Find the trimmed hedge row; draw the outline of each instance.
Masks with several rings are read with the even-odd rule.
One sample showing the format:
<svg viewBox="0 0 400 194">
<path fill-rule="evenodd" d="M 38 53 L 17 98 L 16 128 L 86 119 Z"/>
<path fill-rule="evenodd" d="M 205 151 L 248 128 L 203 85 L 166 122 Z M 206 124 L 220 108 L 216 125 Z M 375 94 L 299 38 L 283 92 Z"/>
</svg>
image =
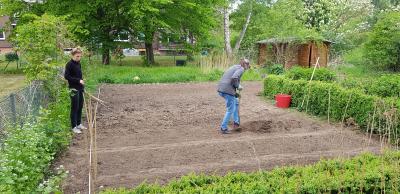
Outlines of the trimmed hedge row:
<svg viewBox="0 0 400 194">
<path fill-rule="evenodd" d="M 264 80 L 264 94 L 269 97 L 273 98 L 277 94 L 283 93 L 292 95 L 292 102 L 291 106 L 296 108 L 301 111 L 305 111 L 318 116 L 327 116 L 338 121 L 347 120 L 345 119 L 352 118 L 360 126 L 365 129 L 368 125 L 370 129 L 373 126 L 376 130 L 383 129 L 390 129 L 397 133 L 400 132 L 400 126 L 399 117 L 400 119 L 399 109 L 400 105 L 398 99 L 394 98 L 380 98 L 376 96 L 368 95 L 357 89 L 346 89 L 335 83 L 329 83 L 318 81 L 311 82 L 304 80 L 293 80 L 280 76 L 271 75 Z"/>
<path fill-rule="evenodd" d="M 313 165 L 309 165 L 304 167 L 285 167 L 275 169 L 269 172 L 245 173 L 236 172 L 230 173 L 225 176 L 189 175 L 173 181 L 164 186 L 147 184 L 145 183 L 132 190 L 125 189 L 109 190 L 101 192 L 104 194 L 115 194 L 174 193 L 261 193 L 308 193 L 312 194 L 323 193 L 400 193 L 400 152 L 387 152 L 380 156 L 376 156 L 371 154 L 364 154 L 351 159 L 345 160 L 338 159 L 332 160 L 323 160 Z"/>
<path fill-rule="evenodd" d="M 390 74 L 388 75 L 384 75 L 378 78 L 374 79 L 367 80 L 347 79 L 340 82 L 340 83 L 343 87 L 350 88 L 358 88 L 364 91 L 366 94 L 375 95 L 382 97 L 395 97 L 400 98 L 400 75 Z"/>
<path fill-rule="evenodd" d="M 317 81 L 321 81 L 332 82 L 336 80 L 336 74 L 328 69 L 326 68 L 319 68 L 315 69 L 315 73 L 314 70 L 314 68 L 307 68 L 297 67 L 293 67 L 285 73 L 285 76 L 290 79 L 295 80 L 310 80 L 314 72 L 314 75 L 313 80 Z"/>
</svg>

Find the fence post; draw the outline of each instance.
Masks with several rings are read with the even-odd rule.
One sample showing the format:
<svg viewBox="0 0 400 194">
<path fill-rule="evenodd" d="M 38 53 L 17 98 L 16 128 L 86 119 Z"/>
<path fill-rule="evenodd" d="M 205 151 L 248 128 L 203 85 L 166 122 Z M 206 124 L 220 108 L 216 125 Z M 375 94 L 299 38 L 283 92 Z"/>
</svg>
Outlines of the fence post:
<svg viewBox="0 0 400 194">
<path fill-rule="evenodd" d="M 17 117 L 16 112 L 15 95 L 13 92 L 10 96 L 10 104 L 12 116 L 12 118 L 14 126 L 16 126 L 16 122 L 17 118 L 15 117 Z"/>
</svg>

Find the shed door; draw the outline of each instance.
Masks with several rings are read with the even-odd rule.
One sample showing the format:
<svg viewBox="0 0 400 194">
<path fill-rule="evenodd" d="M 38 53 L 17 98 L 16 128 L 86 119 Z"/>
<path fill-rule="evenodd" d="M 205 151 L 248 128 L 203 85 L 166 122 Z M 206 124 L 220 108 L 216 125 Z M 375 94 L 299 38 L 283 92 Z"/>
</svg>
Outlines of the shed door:
<svg viewBox="0 0 400 194">
<path fill-rule="evenodd" d="M 328 49 L 327 45 L 322 43 L 320 44 L 313 43 L 312 46 L 310 60 L 310 67 L 314 67 L 317 61 L 317 60 L 319 56 L 319 63 L 320 67 L 326 67 L 327 65 L 328 59 L 327 52 L 328 54 Z"/>
<path fill-rule="evenodd" d="M 311 49 L 310 51 L 311 44 L 304 44 L 299 47 L 298 62 L 300 66 L 308 68 L 309 66 L 310 68 L 310 57 Z"/>
</svg>

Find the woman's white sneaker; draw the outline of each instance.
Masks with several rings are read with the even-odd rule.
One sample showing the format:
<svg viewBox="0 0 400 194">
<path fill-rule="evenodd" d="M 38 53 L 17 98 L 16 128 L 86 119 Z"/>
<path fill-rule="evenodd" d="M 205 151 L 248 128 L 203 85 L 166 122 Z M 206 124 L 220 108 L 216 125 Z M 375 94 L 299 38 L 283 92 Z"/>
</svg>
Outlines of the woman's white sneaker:
<svg viewBox="0 0 400 194">
<path fill-rule="evenodd" d="M 72 129 L 73 132 L 77 134 L 81 134 L 83 132 L 81 130 L 76 127 Z"/>
<path fill-rule="evenodd" d="M 81 130 L 86 130 L 87 128 L 81 124 L 80 125 L 76 127 Z"/>
</svg>

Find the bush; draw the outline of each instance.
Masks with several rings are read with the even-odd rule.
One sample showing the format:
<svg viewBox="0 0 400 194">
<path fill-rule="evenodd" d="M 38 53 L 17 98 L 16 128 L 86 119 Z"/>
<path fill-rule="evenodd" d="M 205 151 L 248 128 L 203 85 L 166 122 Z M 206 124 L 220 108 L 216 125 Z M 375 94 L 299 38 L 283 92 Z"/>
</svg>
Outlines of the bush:
<svg viewBox="0 0 400 194">
<path fill-rule="evenodd" d="M 38 189 L 44 189 L 38 186 L 47 177 L 51 162 L 58 153 L 69 145 L 71 134 L 69 130 L 68 113 L 68 91 L 61 91 L 61 95 L 57 98 L 58 100 L 49 105 L 49 109 L 42 111 L 36 123 L 30 123 L 23 126 L 22 128 L 18 127 L 8 131 L 8 135 L 0 152 L 0 193 L 34 193 Z"/>
<path fill-rule="evenodd" d="M 307 80 L 291 80 L 281 76 L 270 76 L 265 79 L 264 88 L 264 93 L 266 96 L 273 97 L 277 94 L 281 93 L 292 94 L 292 102 L 291 106 L 296 108 L 301 111 L 306 111 L 318 116 L 325 116 L 329 115 L 332 119 L 339 121 L 345 120 L 351 118 L 360 126 L 364 129 L 368 126 L 377 129 L 375 132 L 383 132 L 378 130 L 389 129 L 396 133 L 400 132 L 400 124 L 399 120 L 400 116 L 400 112 L 395 110 L 400 108 L 397 104 L 398 103 L 396 98 L 380 98 L 376 96 L 368 95 L 357 89 L 346 89 L 335 83 L 328 83 L 317 81 L 309 83 Z M 389 117 L 387 113 L 393 113 Z M 378 125 L 379 122 L 379 126 L 373 126 Z"/>
<path fill-rule="evenodd" d="M 268 66 L 267 69 L 267 73 L 269 74 L 280 75 L 284 73 L 285 72 L 284 67 L 282 64 L 275 64 L 271 66 Z"/>
<path fill-rule="evenodd" d="M 9 62 L 18 61 L 19 59 L 19 58 L 18 54 L 14 52 L 9 52 L 11 53 L 6 53 L 5 56 L 6 61 Z"/>
<path fill-rule="evenodd" d="M 382 13 L 379 18 L 372 31 L 365 46 L 364 53 L 370 64 L 372 67 L 376 67 L 379 69 L 383 69 L 395 71 L 400 71 L 400 59 L 399 55 L 400 51 L 400 23 L 399 25 L 400 17 L 400 12 L 396 11 L 386 12 Z"/>
<path fill-rule="evenodd" d="M 238 172 L 226 174 L 225 176 L 189 175 L 173 181 L 163 187 L 157 184 L 151 185 L 145 183 L 131 190 L 122 189 L 102 191 L 103 194 L 108 194 L 163 193 L 267 193 L 360 193 L 396 193 L 400 192 L 399 179 L 399 170 L 398 162 L 400 159 L 400 152 L 388 152 L 380 156 L 376 156 L 371 154 L 364 154 L 348 160 L 342 160 L 338 159 L 321 161 L 316 164 L 303 167 L 285 167 L 275 169 L 269 172 L 243 173 Z"/>
<path fill-rule="evenodd" d="M 386 75 L 379 77 L 377 80 L 373 81 L 371 85 L 367 85 L 366 90 L 367 93 L 373 95 L 377 95 L 383 97 L 400 97 L 400 75 Z"/>
<path fill-rule="evenodd" d="M 307 68 L 297 67 L 293 67 L 293 68 L 286 72 L 285 76 L 291 79 L 296 80 L 310 80 L 312 76 L 314 69 L 315 68 Z M 326 68 L 318 68 L 317 70 L 316 68 L 314 75 L 313 80 L 318 81 L 324 81 L 331 82 L 336 80 L 336 74 L 328 69 Z"/>
<path fill-rule="evenodd" d="M 384 75 L 378 78 L 370 79 L 360 79 L 348 78 L 340 82 L 340 85 L 346 88 L 351 89 L 357 89 L 361 90 L 365 93 L 370 95 L 374 95 L 382 97 L 394 97 L 399 98 L 400 96 L 400 75 L 397 75 L 391 74 L 389 75 Z"/>
<path fill-rule="evenodd" d="M 1 167 L 0 176 L 0 192 L 19 193 L 29 191 L 34 191 L 37 186 L 44 177 L 43 169 L 48 168 L 49 162 L 53 159 L 53 155 L 49 154 L 48 150 L 49 150 L 50 141 L 43 132 L 32 126 L 26 126 L 23 128 L 18 128 L 13 130 L 5 142 L 4 148 L 0 154 L 1 155 L 0 160 Z"/>
</svg>

